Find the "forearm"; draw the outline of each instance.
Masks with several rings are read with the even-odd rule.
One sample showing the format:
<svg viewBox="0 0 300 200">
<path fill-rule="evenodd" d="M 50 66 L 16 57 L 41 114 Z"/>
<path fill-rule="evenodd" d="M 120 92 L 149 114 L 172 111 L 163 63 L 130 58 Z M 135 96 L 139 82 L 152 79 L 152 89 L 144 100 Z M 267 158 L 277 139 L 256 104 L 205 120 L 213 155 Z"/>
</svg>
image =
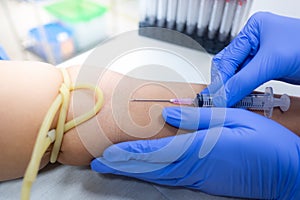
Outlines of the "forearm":
<svg viewBox="0 0 300 200">
<path fill-rule="evenodd" d="M 133 98 L 152 98 L 167 99 L 179 97 L 193 97 L 206 86 L 204 85 L 184 83 L 150 81 L 134 79 L 108 70 L 100 79 L 99 86 L 104 92 L 105 102 L 104 106 L 97 116 L 97 117 L 87 123 L 82 124 L 65 135 L 64 144 L 60 158 L 62 163 L 69 164 L 88 164 L 92 158 L 100 156 L 106 147 L 112 144 L 131 140 L 159 138 L 177 134 L 185 131 L 173 128 L 164 122 L 161 115 L 162 108 L 168 106 L 174 106 L 174 104 L 158 102 L 130 102 L 129 100 Z M 283 113 L 278 108 L 274 109 L 273 119 L 297 134 L 300 135 L 300 127 L 296 124 L 300 119 L 300 99 L 295 97 L 291 97 L 291 107 L 287 112 Z M 86 151 L 78 149 L 75 151 L 71 142 L 74 138 L 78 139 Z M 76 105 L 87 105 L 78 101 L 85 101 L 83 96 L 78 96 Z M 76 77 L 77 72 L 74 67 L 72 77 Z M 82 112 L 77 106 L 76 111 Z M 263 115 L 263 112 L 256 112 L 258 113 Z M 75 156 L 81 154 L 83 156 Z"/>
<path fill-rule="evenodd" d="M 289 110 L 285 112 L 283 112 L 278 108 L 274 109 L 272 119 L 277 122 L 286 127 L 299 136 L 300 136 L 300 123 L 299 125 L 300 117 L 300 97 L 296 97 L 292 96 L 290 97 L 291 101 L 291 104 Z"/>
<path fill-rule="evenodd" d="M 62 153 L 60 154 L 59 161 L 65 164 L 73 164 L 77 165 L 88 164 L 93 158 L 101 155 L 105 148 L 112 144 L 132 140 L 160 138 L 184 132 L 168 125 L 164 122 L 161 116 L 162 108 L 173 104 L 167 103 L 142 103 L 130 102 L 130 98 L 161 98 L 165 99 L 177 97 L 194 97 L 196 93 L 204 88 L 204 85 L 187 84 L 171 82 L 166 82 L 148 81 L 136 79 L 110 71 L 106 71 L 101 77 L 98 86 L 104 91 L 104 106 L 95 118 L 81 125 L 65 134 L 62 149 Z M 70 109 L 70 113 L 82 113 L 87 110 L 92 106 L 91 97 L 84 91 L 78 91 L 73 101 L 73 105 Z M 75 138 L 79 139 L 84 149 L 77 148 L 74 150 L 72 143 Z M 68 68 L 74 83 L 78 72 L 78 68 Z M 86 105 L 86 108 L 79 106 L 80 105 Z"/>
<path fill-rule="evenodd" d="M 105 148 L 112 144 L 130 140 L 160 138 L 185 132 L 165 124 L 161 116 L 162 107 L 173 106 L 168 103 L 146 103 L 130 102 L 130 98 L 163 98 L 167 99 L 177 97 L 193 97 L 206 86 L 202 85 L 168 82 L 153 82 L 131 78 L 108 70 L 101 78 L 98 85 L 104 92 L 104 106 L 94 118 L 65 133 L 58 161 L 64 164 L 87 165 L 95 157 L 100 156 Z M 0 123 L 0 157 L 1 161 L 0 168 L 0 181 L 19 177 L 23 175 L 30 158 L 37 134 L 46 113 L 52 103 L 59 93 L 59 89 L 62 83 L 62 75 L 58 69 L 48 64 L 32 62 L 0 62 L 1 77 L 0 82 L 0 90 L 1 94 L 0 103 L 1 118 Z M 72 93 L 72 100 L 70 104 L 67 120 L 71 120 L 75 117 L 88 111 L 94 104 L 94 97 L 89 91 L 80 90 Z M 292 98 L 291 107 L 288 112 L 281 113 L 278 109 L 274 110 L 273 119 L 300 135 L 299 124 L 300 98 Z M 74 84 L 76 83 L 79 67 L 72 67 L 67 70 Z M 41 167 L 45 166 L 49 161 L 51 146 L 42 161 Z M 56 119 L 51 127 L 56 128 Z"/>
<path fill-rule="evenodd" d="M 3 98 L 0 98 L 2 119 L 0 122 L 0 148 L 1 152 L 0 157 L 1 161 L 0 168 L 0 181 L 20 177 L 23 175 L 30 159 L 37 135 L 45 116 L 50 106 L 59 93 L 59 89 L 63 81 L 61 73 L 57 68 L 48 64 L 33 62 L 0 62 L 1 72 L 0 89 Z M 110 105 L 112 99 L 113 91 L 120 79 L 124 77 L 116 73 L 110 72 L 101 80 L 100 87 L 104 93 L 105 101 L 104 106 L 97 116 L 66 133 L 65 133 L 59 156 L 58 161 L 65 164 L 84 165 L 88 165 L 93 156 L 100 155 L 105 148 L 111 144 L 117 142 L 140 138 L 139 136 L 133 137 L 124 133 L 115 122 L 112 115 L 112 108 Z M 71 93 L 72 99 L 69 109 L 67 120 L 68 121 L 81 114 L 87 112 L 90 108 L 94 106 L 94 98 L 92 94 L 84 90 L 78 90 L 80 91 Z M 165 132 L 160 130 L 158 135 L 153 135 L 156 125 L 161 128 L 163 123 L 160 117 L 160 113 L 156 111 L 155 117 L 160 119 L 147 129 L 148 133 L 141 132 L 143 138 L 163 137 L 174 133 L 176 129 L 169 127 Z M 133 118 L 141 117 L 139 123 L 147 123 L 146 113 L 141 113 L 147 106 L 140 104 L 139 107 L 130 106 Z M 74 84 L 77 75 L 79 67 L 67 69 Z M 49 162 L 49 156 L 52 146 L 50 146 L 41 163 L 41 168 Z M 125 77 L 125 84 L 133 80 L 143 84 L 140 80 L 132 79 Z M 56 128 L 57 116 L 51 127 L 51 129 Z M 123 104 L 126 100 L 128 104 L 128 99 L 123 99 Z M 120 110 L 115 114 L 121 114 Z M 128 121 L 125 118 L 123 123 Z M 132 126 L 129 130 L 134 130 Z M 127 130 L 126 133 L 130 134 Z"/>
</svg>

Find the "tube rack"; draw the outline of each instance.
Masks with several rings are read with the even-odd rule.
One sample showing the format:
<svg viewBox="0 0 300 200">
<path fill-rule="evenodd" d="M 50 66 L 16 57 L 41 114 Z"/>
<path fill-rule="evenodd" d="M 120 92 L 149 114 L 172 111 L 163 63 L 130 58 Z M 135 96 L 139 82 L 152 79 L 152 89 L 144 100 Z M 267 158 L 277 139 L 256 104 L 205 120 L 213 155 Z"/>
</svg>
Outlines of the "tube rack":
<svg viewBox="0 0 300 200">
<path fill-rule="evenodd" d="M 159 27 L 183 33 L 196 41 L 209 53 L 215 54 L 222 50 L 236 36 L 242 25 L 247 19 L 253 0 L 140 0 L 140 13 L 139 34 L 145 36 L 181 45 L 192 48 L 196 47 L 189 42 L 183 42 L 176 37 L 176 33 L 170 35 L 171 31 L 170 30 L 166 35 L 162 30 L 160 35 L 160 29 L 144 29 L 144 27 Z"/>
</svg>

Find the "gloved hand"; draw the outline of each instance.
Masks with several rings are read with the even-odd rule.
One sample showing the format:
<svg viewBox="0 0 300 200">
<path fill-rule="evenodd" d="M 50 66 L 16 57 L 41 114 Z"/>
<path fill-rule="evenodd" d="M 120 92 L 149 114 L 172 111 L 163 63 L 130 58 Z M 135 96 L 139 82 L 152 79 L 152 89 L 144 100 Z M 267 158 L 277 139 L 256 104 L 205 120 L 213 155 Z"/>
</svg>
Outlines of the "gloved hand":
<svg viewBox="0 0 300 200">
<path fill-rule="evenodd" d="M 1 45 L 0 46 L 0 60 L 9 60 L 9 58 L 6 53 L 4 49 L 3 49 Z"/>
<path fill-rule="evenodd" d="M 299 173 L 300 165 L 299 153 L 300 141 L 299 137 L 284 127 L 271 120 L 246 110 L 229 108 L 186 108 L 172 107 L 164 109 L 163 116 L 168 124 L 185 129 L 198 129 L 196 132 L 155 140 L 126 142 L 111 146 L 104 151 L 103 156 L 92 161 L 91 166 L 93 170 L 102 173 L 110 173 L 128 176 L 163 185 L 180 186 L 197 189 L 207 193 L 216 195 L 263 199 L 300 199 L 300 177 Z"/>
<path fill-rule="evenodd" d="M 216 98 L 214 102 L 217 106 L 232 106 L 239 101 L 245 96 L 249 94 L 256 88 L 262 84 L 270 80 L 279 80 L 294 84 L 300 84 L 300 19 L 289 18 L 269 13 L 260 12 L 253 15 L 242 30 L 232 42 L 218 54 L 213 59 L 211 73 L 211 83 L 203 93 L 215 94 Z"/>
</svg>

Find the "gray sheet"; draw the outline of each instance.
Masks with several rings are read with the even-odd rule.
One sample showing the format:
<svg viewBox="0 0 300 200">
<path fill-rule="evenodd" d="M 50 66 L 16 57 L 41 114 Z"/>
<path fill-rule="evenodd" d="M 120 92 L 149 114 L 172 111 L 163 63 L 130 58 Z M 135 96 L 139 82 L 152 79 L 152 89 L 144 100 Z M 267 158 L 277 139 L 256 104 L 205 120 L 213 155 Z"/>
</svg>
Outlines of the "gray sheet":
<svg viewBox="0 0 300 200">
<path fill-rule="evenodd" d="M 212 196 L 196 191 L 180 188 L 175 188 L 156 185 L 133 179 L 119 176 L 109 175 L 103 175 L 93 172 L 87 167 L 64 166 L 64 165 L 55 164 L 48 166 L 40 172 L 36 181 L 33 186 L 31 197 L 32 200 L 55 200 L 59 199 L 68 200 L 84 200 L 82 199 L 91 200 L 98 199 L 113 200 L 125 199 L 132 200 L 140 199 L 145 200 L 152 200 L 156 199 L 167 200 L 188 200 L 192 199 L 195 200 L 234 200 L 230 198 Z M 13 199 L 19 199 L 22 180 L 18 178 L 18 180 L 9 181 L 0 183 L 0 200 Z"/>
</svg>

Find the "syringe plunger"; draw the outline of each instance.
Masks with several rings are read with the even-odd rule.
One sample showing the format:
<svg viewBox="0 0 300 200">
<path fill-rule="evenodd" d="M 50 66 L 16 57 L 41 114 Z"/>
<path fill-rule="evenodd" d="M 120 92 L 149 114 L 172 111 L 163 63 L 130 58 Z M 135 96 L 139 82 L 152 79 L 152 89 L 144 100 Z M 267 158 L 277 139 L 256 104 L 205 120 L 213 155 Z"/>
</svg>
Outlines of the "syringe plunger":
<svg viewBox="0 0 300 200">
<path fill-rule="evenodd" d="M 290 105 L 290 99 L 288 95 L 284 94 L 279 98 L 275 98 L 273 94 L 273 90 L 271 87 L 267 87 L 265 91 L 265 94 L 251 94 L 247 96 L 233 106 L 235 108 L 243 108 L 253 110 L 262 110 L 264 111 L 264 115 L 269 118 L 272 116 L 273 110 L 274 107 L 278 107 L 284 112 L 288 110 Z M 181 105 L 192 105 L 198 107 L 214 107 L 213 96 L 204 94 L 197 94 L 197 97 L 194 99 L 182 98 L 184 99 L 171 99 L 170 102 Z"/>
</svg>

